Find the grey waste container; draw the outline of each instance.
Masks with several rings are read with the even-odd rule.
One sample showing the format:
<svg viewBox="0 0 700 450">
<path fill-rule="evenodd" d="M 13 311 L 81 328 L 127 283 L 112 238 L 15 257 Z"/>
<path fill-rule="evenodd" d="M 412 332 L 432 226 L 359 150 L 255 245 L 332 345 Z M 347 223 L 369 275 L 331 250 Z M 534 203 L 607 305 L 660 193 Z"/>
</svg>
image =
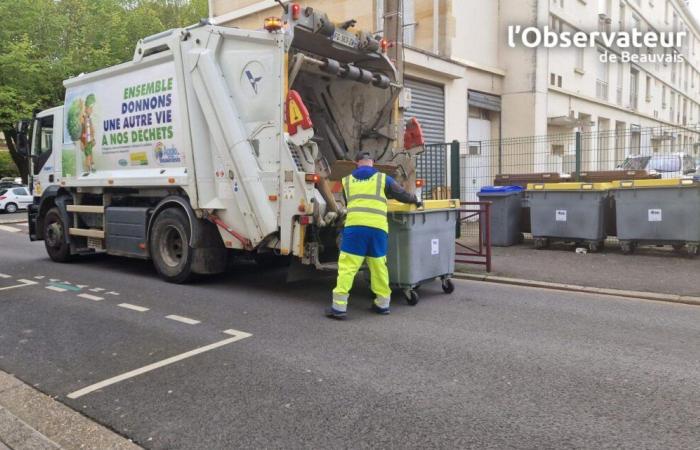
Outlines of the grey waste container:
<svg viewBox="0 0 700 450">
<path fill-rule="evenodd" d="M 530 208 L 531 230 L 535 247 L 539 249 L 545 248 L 553 241 L 570 241 L 587 244 L 592 253 L 603 247 L 606 236 L 606 215 L 609 210 L 609 190 L 613 186 L 609 183 L 570 183 L 529 184 L 526 196 Z"/>
<path fill-rule="evenodd" d="M 487 201 L 491 202 L 490 214 L 491 230 L 490 236 L 492 246 L 511 246 L 522 242 L 521 223 L 521 216 L 523 192 L 523 188 L 519 186 L 488 186 L 482 188 L 477 195 L 481 201 Z"/>
<path fill-rule="evenodd" d="M 623 253 L 632 253 L 638 244 L 665 245 L 671 245 L 678 250 L 685 246 L 691 256 L 697 256 L 700 243 L 700 183 L 691 179 L 659 179 L 657 180 L 640 180 L 618 181 L 613 183 L 613 194 L 615 202 L 617 230 L 617 234 Z"/>
<path fill-rule="evenodd" d="M 440 278 L 444 292 L 450 293 L 455 289 L 451 279 L 455 265 L 456 225 L 459 213 L 459 200 L 426 200 L 423 209 L 418 210 L 412 205 L 405 205 L 393 201 L 389 203 L 389 247 L 387 257 L 390 283 L 393 289 L 401 289 L 409 304 L 414 305 L 420 300 L 415 288 L 425 283 Z"/>
</svg>

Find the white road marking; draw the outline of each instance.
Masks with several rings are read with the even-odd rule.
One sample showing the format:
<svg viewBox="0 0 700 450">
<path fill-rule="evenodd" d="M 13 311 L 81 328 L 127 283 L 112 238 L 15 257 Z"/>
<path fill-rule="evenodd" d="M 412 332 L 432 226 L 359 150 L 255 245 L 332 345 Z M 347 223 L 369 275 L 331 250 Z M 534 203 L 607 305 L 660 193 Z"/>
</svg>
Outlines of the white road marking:
<svg viewBox="0 0 700 450">
<path fill-rule="evenodd" d="M 165 318 L 169 319 L 192 325 L 198 324 L 201 322 L 200 321 L 185 317 L 176 315 L 169 315 Z"/>
<path fill-rule="evenodd" d="M 38 279 L 40 280 L 45 278 L 45 276 L 34 276 L 34 279 Z"/>
<path fill-rule="evenodd" d="M 106 293 L 109 295 L 114 295 L 116 296 L 120 295 L 118 292 L 111 291 Z"/>
<path fill-rule="evenodd" d="M 0 273 L 0 278 L 5 278 L 3 279 L 10 278 L 11 278 L 11 276 L 3 273 Z"/>
<path fill-rule="evenodd" d="M 17 280 L 22 284 L 5 287 L 0 288 L 0 291 L 8 290 L 37 284 L 39 283 L 30 280 L 22 279 Z"/>
<path fill-rule="evenodd" d="M 89 289 L 89 291 L 94 292 L 100 292 L 106 290 L 103 288 L 96 287 L 96 288 Z"/>
<path fill-rule="evenodd" d="M 50 285 L 45 287 L 46 289 L 58 292 L 64 292 L 68 291 L 66 289 L 55 286 L 52 286 Z"/>
<path fill-rule="evenodd" d="M 0 225 L 0 230 L 14 233 L 22 231 L 21 230 L 21 229 L 9 226 L 4 225 Z"/>
<path fill-rule="evenodd" d="M 240 331 L 232 330 L 226 330 L 237 333 L 233 337 L 204 346 L 166 359 L 122 374 L 117 376 L 86 387 L 77 391 L 68 394 L 67 397 L 71 399 L 76 399 L 92 392 L 157 369 L 215 349 L 252 336 L 252 334 Z"/>
<path fill-rule="evenodd" d="M 145 312 L 149 310 L 149 308 L 147 308 L 136 305 L 125 303 L 121 303 L 123 304 L 118 304 L 117 306 L 128 309 L 140 312 Z"/>
<path fill-rule="evenodd" d="M 100 301 L 104 298 L 84 293 L 82 294 L 78 294 L 78 298 L 79 297 L 95 301 Z"/>
<path fill-rule="evenodd" d="M 57 282 L 60 280 L 56 279 L 51 279 L 48 281 L 53 282 Z"/>
<path fill-rule="evenodd" d="M 89 286 L 87 285 L 76 285 L 76 287 L 81 288 L 81 289 Z"/>
</svg>

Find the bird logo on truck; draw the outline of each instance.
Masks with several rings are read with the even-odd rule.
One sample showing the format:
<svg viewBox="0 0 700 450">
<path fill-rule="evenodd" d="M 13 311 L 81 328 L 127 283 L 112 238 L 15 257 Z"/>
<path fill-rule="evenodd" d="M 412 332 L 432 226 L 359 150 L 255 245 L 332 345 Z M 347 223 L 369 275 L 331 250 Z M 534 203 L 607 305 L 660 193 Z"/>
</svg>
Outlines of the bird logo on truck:
<svg viewBox="0 0 700 450">
<path fill-rule="evenodd" d="M 250 70 L 245 70 L 245 73 L 250 83 L 253 90 L 256 95 L 258 94 L 258 83 L 262 80 L 263 76 L 257 77 L 256 78 Z"/>
</svg>

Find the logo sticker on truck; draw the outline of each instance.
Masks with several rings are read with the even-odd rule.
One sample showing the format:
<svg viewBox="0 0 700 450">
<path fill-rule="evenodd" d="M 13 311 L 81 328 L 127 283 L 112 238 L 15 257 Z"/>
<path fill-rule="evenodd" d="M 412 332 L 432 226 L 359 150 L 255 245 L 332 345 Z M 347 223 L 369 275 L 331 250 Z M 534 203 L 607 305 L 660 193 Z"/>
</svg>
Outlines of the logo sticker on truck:
<svg viewBox="0 0 700 450">
<path fill-rule="evenodd" d="M 263 65 L 258 61 L 250 61 L 244 68 L 242 73 L 240 82 L 243 89 L 249 96 L 254 97 L 258 95 L 262 91 L 264 79 L 263 81 L 265 71 Z"/>
</svg>

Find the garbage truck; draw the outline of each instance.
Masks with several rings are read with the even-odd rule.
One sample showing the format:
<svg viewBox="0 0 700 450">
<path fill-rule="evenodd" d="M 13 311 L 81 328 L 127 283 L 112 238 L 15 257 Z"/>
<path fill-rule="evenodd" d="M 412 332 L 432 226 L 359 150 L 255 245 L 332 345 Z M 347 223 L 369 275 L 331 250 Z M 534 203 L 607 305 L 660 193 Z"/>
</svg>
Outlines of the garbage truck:
<svg viewBox="0 0 700 450">
<path fill-rule="evenodd" d="M 321 269 L 334 265 L 338 254 L 338 235 L 345 214 L 339 180 L 350 172 L 357 152 L 372 154 L 384 171 L 390 172 L 408 189 L 415 189 L 415 156 L 423 147 L 420 125 L 414 120 L 404 124 L 402 112 L 409 98 L 387 53 L 387 43 L 366 32 L 354 30 L 354 20 L 336 24 L 320 11 L 288 3 L 280 17 L 269 17 L 260 31 L 217 26 L 208 21 L 186 28 L 169 30 L 138 41 L 132 61 L 65 80 L 65 104 L 37 113 L 30 123 L 20 124 L 31 162 L 31 184 L 34 200 L 28 211 L 31 240 L 43 240 L 49 257 L 61 263 L 81 255 L 96 252 L 152 260 L 161 278 L 182 284 L 195 275 L 223 272 L 231 255 L 247 255 L 261 262 L 286 257 L 304 265 Z"/>
</svg>

